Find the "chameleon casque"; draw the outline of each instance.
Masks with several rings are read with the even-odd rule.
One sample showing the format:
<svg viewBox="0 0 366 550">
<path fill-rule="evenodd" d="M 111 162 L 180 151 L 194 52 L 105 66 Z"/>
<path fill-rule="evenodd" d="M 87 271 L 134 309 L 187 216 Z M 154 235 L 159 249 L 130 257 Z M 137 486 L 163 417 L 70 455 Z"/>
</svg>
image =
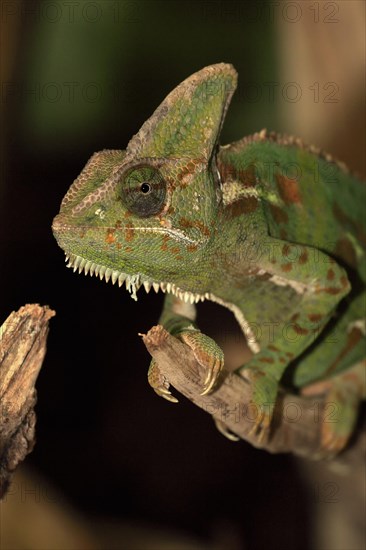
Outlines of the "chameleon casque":
<svg viewBox="0 0 366 550">
<path fill-rule="evenodd" d="M 345 166 L 314 147 L 304 146 L 300 140 L 263 131 L 221 148 L 218 143 L 219 134 L 237 81 L 237 73 L 230 64 L 219 63 L 202 69 L 188 78 L 172 91 L 131 140 L 125 151 L 105 150 L 94 154 L 68 191 L 53 222 L 53 232 L 68 261 L 68 267 L 126 286 L 135 300 L 139 288 L 162 290 L 166 295 L 160 322 L 171 333 L 191 347 L 200 363 L 208 368 L 203 393 L 212 391 L 224 362 L 223 352 L 212 339 L 200 332 L 195 323 L 196 303 L 207 299 L 218 303 L 233 311 L 254 356 L 236 372 L 250 383 L 253 404 L 263 411 L 253 426 L 259 441 L 269 429 L 279 384 L 286 370 L 291 373 L 292 388 L 314 387 L 326 392 L 326 402 L 336 405 L 337 422 L 322 424 L 322 448 L 335 453 L 344 447 L 354 427 L 359 404 L 365 393 L 365 330 L 366 234 L 365 223 L 366 185 L 348 171 Z M 158 364 L 152 359 L 148 379 L 155 392 L 171 401 L 176 401 L 169 390 L 169 381 L 160 373 Z"/>
</svg>

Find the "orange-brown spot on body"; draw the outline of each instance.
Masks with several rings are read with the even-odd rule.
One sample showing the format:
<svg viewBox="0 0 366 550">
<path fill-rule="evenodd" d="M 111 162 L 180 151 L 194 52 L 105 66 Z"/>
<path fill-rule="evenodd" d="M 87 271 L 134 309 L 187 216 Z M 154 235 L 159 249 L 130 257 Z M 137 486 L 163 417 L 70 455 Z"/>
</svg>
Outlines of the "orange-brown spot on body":
<svg viewBox="0 0 366 550">
<path fill-rule="evenodd" d="M 292 264 L 290 263 L 285 263 L 287 264 L 282 264 L 281 266 L 281 270 L 285 272 L 288 272 L 292 270 Z"/>
<path fill-rule="evenodd" d="M 134 238 L 135 234 L 135 230 L 133 224 L 126 224 L 125 229 L 125 239 L 127 242 L 131 242 Z"/>
<path fill-rule="evenodd" d="M 237 217 L 243 214 L 254 212 L 259 206 L 259 202 L 257 198 L 253 196 L 249 196 L 251 197 L 246 197 L 236 201 L 227 206 L 227 211 L 230 215 L 233 218 Z"/>
<path fill-rule="evenodd" d="M 347 355 L 358 343 L 362 339 L 363 335 L 362 331 L 358 327 L 353 327 L 351 331 L 348 334 L 347 341 L 345 346 L 331 366 L 327 369 L 326 373 L 328 374 L 334 371 L 338 365 Z"/>
<path fill-rule="evenodd" d="M 254 164 L 250 164 L 247 168 L 240 170 L 237 171 L 237 176 L 239 180 L 243 183 L 245 187 L 254 187 L 257 181 L 256 167 Z"/>
<path fill-rule="evenodd" d="M 302 203 L 300 192 L 297 180 L 293 179 L 289 179 L 281 174 L 276 175 L 277 186 L 281 197 L 283 201 L 287 204 L 301 204 Z"/>
<path fill-rule="evenodd" d="M 327 280 L 333 280 L 335 278 L 335 274 L 333 270 L 332 269 L 328 269 L 327 274 Z"/>
<path fill-rule="evenodd" d="M 165 251 L 168 250 L 168 244 L 167 244 L 169 240 L 170 239 L 168 235 L 164 235 L 162 240 L 163 240 L 161 247 L 161 250 Z"/>
<path fill-rule="evenodd" d="M 237 169 L 231 164 L 218 161 L 218 165 L 217 166 L 221 177 L 221 181 L 225 182 L 229 181 L 238 180 L 242 183 L 244 187 L 254 187 L 257 182 L 257 170 L 255 164 L 250 164 L 247 168 L 243 169 Z"/>
<path fill-rule="evenodd" d="M 282 240 L 286 240 L 288 238 L 288 234 L 286 230 L 283 228 L 281 228 L 280 233 L 279 235 Z"/>
<path fill-rule="evenodd" d="M 290 245 L 286 244 L 282 247 L 282 252 L 283 256 L 287 257 L 289 255 L 290 251 Z"/>
<path fill-rule="evenodd" d="M 117 220 L 115 224 L 115 228 L 117 229 L 121 229 L 122 225 L 122 224 L 121 220 Z"/>
<path fill-rule="evenodd" d="M 125 247 L 125 252 L 127 252 L 128 253 L 133 251 L 134 250 L 130 247 L 129 246 Z"/>
<path fill-rule="evenodd" d="M 106 237 L 105 238 L 105 242 L 108 244 L 113 244 L 115 241 L 116 240 L 115 235 L 115 229 L 114 229 L 108 228 L 110 229 L 107 229 Z"/>
<path fill-rule="evenodd" d="M 122 247 L 121 243 L 117 243 L 116 246 L 119 251 Z"/>
<path fill-rule="evenodd" d="M 252 196 L 251 196 L 244 198 L 244 209 L 245 213 L 250 213 L 255 211 L 259 206 L 259 201 L 256 197 Z"/>
<path fill-rule="evenodd" d="M 326 293 L 332 295 L 336 295 L 342 292 L 342 289 L 337 287 L 318 287 L 315 291 L 316 294 Z"/>
<path fill-rule="evenodd" d="M 323 317 L 323 315 L 322 314 L 318 314 L 314 313 L 315 314 L 308 314 L 308 319 L 312 322 L 319 322 Z"/>
<path fill-rule="evenodd" d="M 297 321 L 300 315 L 299 313 L 295 313 L 294 316 L 293 314 L 290 320 L 294 322 Z"/>
<path fill-rule="evenodd" d="M 339 256 L 342 259 L 349 265 L 353 267 L 357 267 L 357 257 L 356 252 L 350 240 L 346 237 L 343 237 L 337 240 L 336 245 L 334 252 L 335 256 Z"/>
<path fill-rule="evenodd" d="M 286 356 L 291 359 L 292 358 L 294 357 L 294 354 L 291 352 L 286 352 Z"/>
<path fill-rule="evenodd" d="M 305 250 L 303 250 L 300 255 L 299 258 L 299 264 L 303 265 L 304 264 L 308 262 L 308 252 Z"/>
<path fill-rule="evenodd" d="M 190 176 L 195 172 L 196 168 L 196 164 L 193 160 L 188 162 L 186 166 L 183 167 L 180 171 L 177 176 L 177 180 L 179 181 L 179 185 L 180 187 L 184 187 L 188 185 L 190 180 Z"/>
<path fill-rule="evenodd" d="M 191 244 L 187 246 L 187 251 L 192 252 L 196 251 L 198 247 L 199 246 L 195 244 Z"/>
<path fill-rule="evenodd" d="M 269 346 L 268 344 L 268 349 L 272 351 L 278 352 L 279 350 L 275 345 L 271 344 Z"/>
<path fill-rule="evenodd" d="M 210 232 L 207 226 L 206 226 L 201 222 L 197 220 L 192 221 L 186 218 L 181 217 L 179 221 L 179 225 L 183 228 L 198 228 L 205 236 L 209 236 Z"/>
<path fill-rule="evenodd" d="M 299 335 L 305 335 L 309 333 L 309 331 L 308 330 L 304 328 L 299 326 L 299 325 L 295 323 L 293 326 L 295 332 Z"/>
<path fill-rule="evenodd" d="M 280 358 L 279 361 L 281 364 L 286 364 L 286 360 L 284 358 Z"/>
<path fill-rule="evenodd" d="M 323 289 L 326 293 L 332 295 L 336 295 L 342 292 L 342 290 L 341 288 L 333 287 L 327 287 Z"/>
<path fill-rule="evenodd" d="M 274 359 L 270 357 L 263 357 L 259 358 L 259 361 L 263 363 L 272 364 L 274 363 Z"/>
<path fill-rule="evenodd" d="M 218 161 L 217 167 L 220 174 L 221 180 L 223 182 L 234 180 L 236 175 L 236 171 L 233 165 L 231 164 L 225 163 Z"/>
<path fill-rule="evenodd" d="M 270 210 L 273 217 L 274 221 L 278 224 L 284 223 L 287 224 L 289 220 L 287 212 L 278 206 L 273 204 L 270 204 Z M 281 238 L 285 238 L 283 237 L 281 236 Z"/>
</svg>

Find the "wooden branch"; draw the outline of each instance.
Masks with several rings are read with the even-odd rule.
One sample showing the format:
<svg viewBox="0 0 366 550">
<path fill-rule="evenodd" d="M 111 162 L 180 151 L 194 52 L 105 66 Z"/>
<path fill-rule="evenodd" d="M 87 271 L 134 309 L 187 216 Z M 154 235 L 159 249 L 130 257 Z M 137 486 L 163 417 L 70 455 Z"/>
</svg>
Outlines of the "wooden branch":
<svg viewBox="0 0 366 550">
<path fill-rule="evenodd" d="M 234 373 L 223 372 L 217 386 L 211 394 L 204 396 L 200 395 L 206 374 L 201 366 L 197 362 L 190 348 L 169 334 L 163 327 L 158 325 L 152 328 L 146 335 L 141 335 L 148 350 L 158 363 L 160 370 L 177 390 L 216 419 L 225 423 L 231 432 L 254 445 L 273 453 L 291 452 L 296 455 L 316 459 L 327 458 L 320 446 L 321 421 L 324 404 L 322 398 L 312 398 L 295 395 L 285 394 L 280 395 L 277 403 L 271 431 L 268 438 L 259 445 L 255 435 L 250 433 L 253 427 L 253 421 L 260 412 L 248 404 L 250 400 L 249 385 L 239 376 Z"/>
<path fill-rule="evenodd" d="M 36 304 L 29 304 L 22 307 L 16 312 L 12 312 L 0 328 L 0 477 L 0 499 L 4 496 L 9 486 L 12 474 L 17 466 L 34 447 L 35 439 L 35 428 L 36 416 L 34 410 L 36 399 L 35 383 L 45 355 L 49 320 L 56 314 L 46 306 L 42 307 Z"/>
</svg>

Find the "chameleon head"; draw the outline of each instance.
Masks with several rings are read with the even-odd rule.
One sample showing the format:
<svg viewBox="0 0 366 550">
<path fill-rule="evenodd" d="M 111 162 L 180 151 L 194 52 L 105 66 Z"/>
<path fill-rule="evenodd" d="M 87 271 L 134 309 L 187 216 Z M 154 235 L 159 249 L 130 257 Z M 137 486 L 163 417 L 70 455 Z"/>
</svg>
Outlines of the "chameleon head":
<svg viewBox="0 0 366 550">
<path fill-rule="evenodd" d="M 125 284 L 135 299 L 137 290 L 143 283 L 147 291 L 152 285 L 169 286 L 178 293 L 187 289 L 194 296 L 200 296 L 204 289 L 197 287 L 197 278 L 203 259 L 207 258 L 217 225 L 221 203 L 220 183 L 215 163 L 215 154 L 219 135 L 227 109 L 236 86 L 236 70 L 230 65 L 223 63 L 207 67 L 192 75 L 171 92 L 128 144 L 126 151 L 102 151 L 93 155 L 62 201 L 60 212 L 54 219 L 52 229 L 57 242 L 65 252 L 71 268 Z M 194 279 L 196 288 L 188 288 Z"/>
</svg>

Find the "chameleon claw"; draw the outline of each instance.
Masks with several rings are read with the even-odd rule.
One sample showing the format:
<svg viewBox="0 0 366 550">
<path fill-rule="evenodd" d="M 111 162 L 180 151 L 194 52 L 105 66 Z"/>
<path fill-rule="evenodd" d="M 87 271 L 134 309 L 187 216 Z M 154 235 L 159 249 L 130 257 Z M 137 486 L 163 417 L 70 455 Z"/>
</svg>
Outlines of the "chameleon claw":
<svg viewBox="0 0 366 550">
<path fill-rule="evenodd" d="M 257 443 L 260 444 L 265 441 L 268 437 L 272 418 L 272 414 L 267 414 L 269 413 L 263 411 L 257 418 L 254 423 L 251 429 L 249 430 L 248 435 L 251 437 L 255 436 Z"/>
<path fill-rule="evenodd" d="M 148 381 L 151 387 L 152 387 L 156 394 L 163 398 L 172 403 L 178 403 L 178 399 L 174 397 L 171 393 L 169 389 L 169 383 L 165 376 L 161 374 L 158 365 L 154 359 L 151 362 L 148 374 Z"/>
<path fill-rule="evenodd" d="M 212 371 L 209 371 L 205 381 L 204 383 L 203 390 L 200 394 L 202 396 L 207 395 L 211 390 L 215 382 L 215 380 L 213 376 L 212 375 Z"/>
<path fill-rule="evenodd" d="M 240 440 L 240 438 L 230 431 L 223 421 L 214 418 L 214 420 L 216 427 L 221 434 L 225 437 L 231 441 L 236 442 Z"/>
<path fill-rule="evenodd" d="M 206 395 L 211 391 L 215 384 L 217 380 L 221 367 L 220 363 L 216 360 L 211 368 L 211 364 L 204 383 L 203 391 L 201 393 L 201 395 Z"/>
<path fill-rule="evenodd" d="M 178 399 L 173 396 L 170 391 L 164 388 L 154 388 L 155 393 L 161 397 L 172 403 L 177 403 L 179 402 Z"/>
<path fill-rule="evenodd" d="M 200 395 L 204 396 L 211 392 L 217 381 L 224 364 L 224 356 L 222 351 L 212 339 L 197 330 L 182 332 L 178 337 L 191 348 L 198 363 L 208 371 L 203 385 L 203 389 Z"/>
<path fill-rule="evenodd" d="M 209 372 L 206 379 L 204 384 L 204 388 L 200 395 L 203 396 L 209 394 L 214 386 L 216 382 L 218 377 L 218 373 L 214 373 L 213 371 L 209 371 Z"/>
</svg>

